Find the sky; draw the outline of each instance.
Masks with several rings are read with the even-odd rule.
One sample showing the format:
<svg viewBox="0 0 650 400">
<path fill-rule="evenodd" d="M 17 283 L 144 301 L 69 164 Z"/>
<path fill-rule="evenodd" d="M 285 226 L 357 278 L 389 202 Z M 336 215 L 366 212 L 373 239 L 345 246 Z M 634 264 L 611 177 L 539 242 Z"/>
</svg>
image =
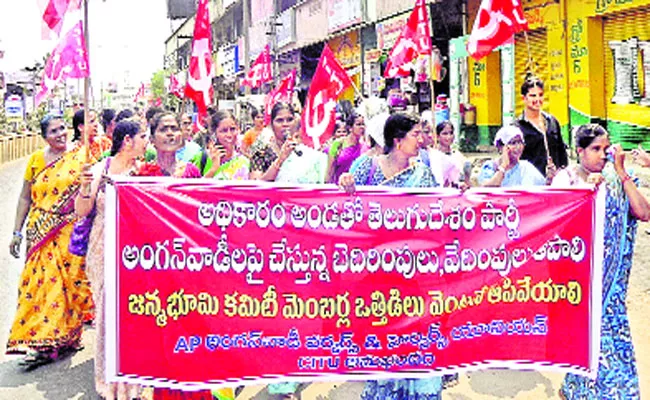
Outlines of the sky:
<svg viewBox="0 0 650 400">
<path fill-rule="evenodd" d="M 91 78 L 95 86 L 102 82 L 106 84 L 112 80 L 121 84 L 127 76 L 131 84 L 136 85 L 140 82 L 148 82 L 155 71 L 163 68 L 164 42 L 171 34 L 170 22 L 167 18 L 166 0 L 89 0 L 90 52 Z M 7 72 L 19 70 L 39 60 L 57 44 L 53 41 L 45 41 L 41 39 L 41 14 L 38 0 L 0 0 L 0 50 L 5 50 L 4 59 L 0 60 L 0 70 Z"/>
</svg>

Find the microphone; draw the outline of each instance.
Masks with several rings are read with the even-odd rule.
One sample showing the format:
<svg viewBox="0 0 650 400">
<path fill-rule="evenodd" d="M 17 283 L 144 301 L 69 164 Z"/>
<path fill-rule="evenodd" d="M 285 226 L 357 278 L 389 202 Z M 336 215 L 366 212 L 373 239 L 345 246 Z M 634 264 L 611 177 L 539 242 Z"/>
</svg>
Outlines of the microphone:
<svg viewBox="0 0 650 400">
<path fill-rule="evenodd" d="M 285 129 L 283 131 L 285 139 L 286 140 L 290 137 L 291 133 L 291 129 Z M 294 153 L 299 157 L 303 155 L 303 151 L 299 149 L 295 148 L 294 149 Z"/>
</svg>

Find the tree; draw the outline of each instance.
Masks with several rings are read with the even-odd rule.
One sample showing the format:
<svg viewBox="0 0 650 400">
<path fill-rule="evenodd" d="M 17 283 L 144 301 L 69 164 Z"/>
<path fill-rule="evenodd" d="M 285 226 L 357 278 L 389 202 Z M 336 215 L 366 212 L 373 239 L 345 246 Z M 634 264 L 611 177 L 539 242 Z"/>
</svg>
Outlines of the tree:
<svg viewBox="0 0 650 400">
<path fill-rule="evenodd" d="M 151 87 L 152 95 L 154 100 L 158 98 L 162 99 L 164 103 L 167 96 L 166 90 L 166 86 L 165 84 L 168 77 L 168 72 L 164 70 L 159 70 L 152 75 L 151 82 Z"/>
</svg>

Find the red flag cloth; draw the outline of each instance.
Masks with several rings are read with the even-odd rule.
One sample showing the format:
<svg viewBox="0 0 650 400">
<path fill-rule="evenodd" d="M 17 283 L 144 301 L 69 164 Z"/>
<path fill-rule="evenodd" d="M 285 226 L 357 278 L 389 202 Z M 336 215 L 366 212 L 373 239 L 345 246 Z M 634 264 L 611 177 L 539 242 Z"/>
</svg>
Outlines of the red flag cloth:
<svg viewBox="0 0 650 400">
<path fill-rule="evenodd" d="M 173 73 L 169 77 L 170 81 L 169 82 L 169 90 L 168 88 L 169 93 L 179 98 L 182 98 L 182 90 L 179 82 L 177 78 Z"/>
<path fill-rule="evenodd" d="M 144 83 L 142 83 L 135 96 L 133 101 L 136 103 L 142 98 L 145 96 L 145 87 Z"/>
<path fill-rule="evenodd" d="M 467 48 L 469 55 L 478 60 L 489 54 L 495 48 L 511 40 L 514 34 L 528 29 L 528 23 L 524 16 L 523 10 L 519 0 L 482 0 L 472 31 L 467 44 Z"/>
<path fill-rule="evenodd" d="M 47 40 L 60 35 L 62 29 L 65 16 L 68 11 L 78 10 L 81 6 L 81 0 L 45 0 L 45 2 L 41 1 L 42 5 L 42 39 Z"/>
<path fill-rule="evenodd" d="M 60 80 L 68 78 L 83 78 L 90 75 L 89 66 L 88 55 L 81 21 L 79 21 L 61 40 L 51 54 L 46 63 L 43 75 L 40 91 L 36 96 L 36 104 L 40 103 L 55 87 Z"/>
<path fill-rule="evenodd" d="M 432 52 L 431 34 L 427 7 L 424 0 L 417 0 L 414 8 L 408 20 L 389 55 L 387 65 L 384 73 L 384 77 L 391 78 L 410 75 L 410 63 L 419 55 L 428 55 Z"/>
<path fill-rule="evenodd" d="M 194 101 L 197 105 L 199 116 L 203 116 L 207 115 L 207 107 L 212 103 L 214 96 L 214 90 L 212 86 L 212 78 L 214 75 L 214 70 L 211 55 L 211 27 L 209 17 L 208 4 L 208 0 L 199 0 L 196 17 L 192 45 L 192 52 L 190 61 L 188 78 L 184 93 L 186 97 Z"/>
<path fill-rule="evenodd" d="M 335 113 L 337 99 L 352 83 L 344 68 L 340 65 L 329 47 L 325 45 L 320 59 L 312 80 L 306 99 L 302 116 L 301 131 L 303 143 L 318 150 L 322 144 L 332 135 L 336 118 Z"/>
<path fill-rule="evenodd" d="M 259 55 L 250 69 L 246 77 L 241 80 L 241 85 L 253 88 L 259 87 L 266 82 L 272 81 L 272 68 L 270 52 L 270 46 L 267 44 L 264 49 Z"/>
<path fill-rule="evenodd" d="M 271 110 L 276 103 L 281 101 L 290 104 L 292 100 L 293 91 L 295 87 L 295 80 L 297 72 L 296 69 L 294 69 L 282 79 L 279 86 L 274 89 L 266 95 L 264 105 L 264 124 L 267 125 L 271 122 Z"/>
</svg>

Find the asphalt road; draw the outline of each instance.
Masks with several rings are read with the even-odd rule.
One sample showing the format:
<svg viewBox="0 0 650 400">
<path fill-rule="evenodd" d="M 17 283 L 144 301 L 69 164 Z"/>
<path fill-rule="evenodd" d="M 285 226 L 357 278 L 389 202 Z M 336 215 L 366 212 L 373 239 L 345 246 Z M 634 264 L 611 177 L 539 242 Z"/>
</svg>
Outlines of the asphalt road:
<svg viewBox="0 0 650 400">
<path fill-rule="evenodd" d="M 26 159 L 0 165 L 0 277 L 0 334 L 0 400 L 32 400 L 97 399 L 94 389 L 93 378 L 94 330 L 88 329 L 83 336 L 84 350 L 66 359 L 30 372 L 23 372 L 17 365 L 18 356 L 5 356 L 4 351 L 15 308 L 18 280 L 23 267 L 24 259 L 16 260 L 8 254 L 8 246 L 11 238 L 16 204 L 22 183 L 22 177 Z M 461 375 L 459 384 L 443 393 L 443 400 L 502 399 L 556 399 L 563 376 L 557 373 L 519 372 L 500 370 L 491 370 Z M 650 396 L 650 333 L 647 328 L 650 303 L 650 236 L 643 232 L 650 225 L 642 223 L 637 242 L 635 260 L 630 287 L 630 315 L 638 362 L 642 394 Z M 308 385 L 302 389 L 301 396 L 302 400 L 357 400 L 363 388 L 363 382 L 327 382 Z M 263 386 L 246 387 L 237 399 L 265 400 L 270 398 Z"/>
</svg>

